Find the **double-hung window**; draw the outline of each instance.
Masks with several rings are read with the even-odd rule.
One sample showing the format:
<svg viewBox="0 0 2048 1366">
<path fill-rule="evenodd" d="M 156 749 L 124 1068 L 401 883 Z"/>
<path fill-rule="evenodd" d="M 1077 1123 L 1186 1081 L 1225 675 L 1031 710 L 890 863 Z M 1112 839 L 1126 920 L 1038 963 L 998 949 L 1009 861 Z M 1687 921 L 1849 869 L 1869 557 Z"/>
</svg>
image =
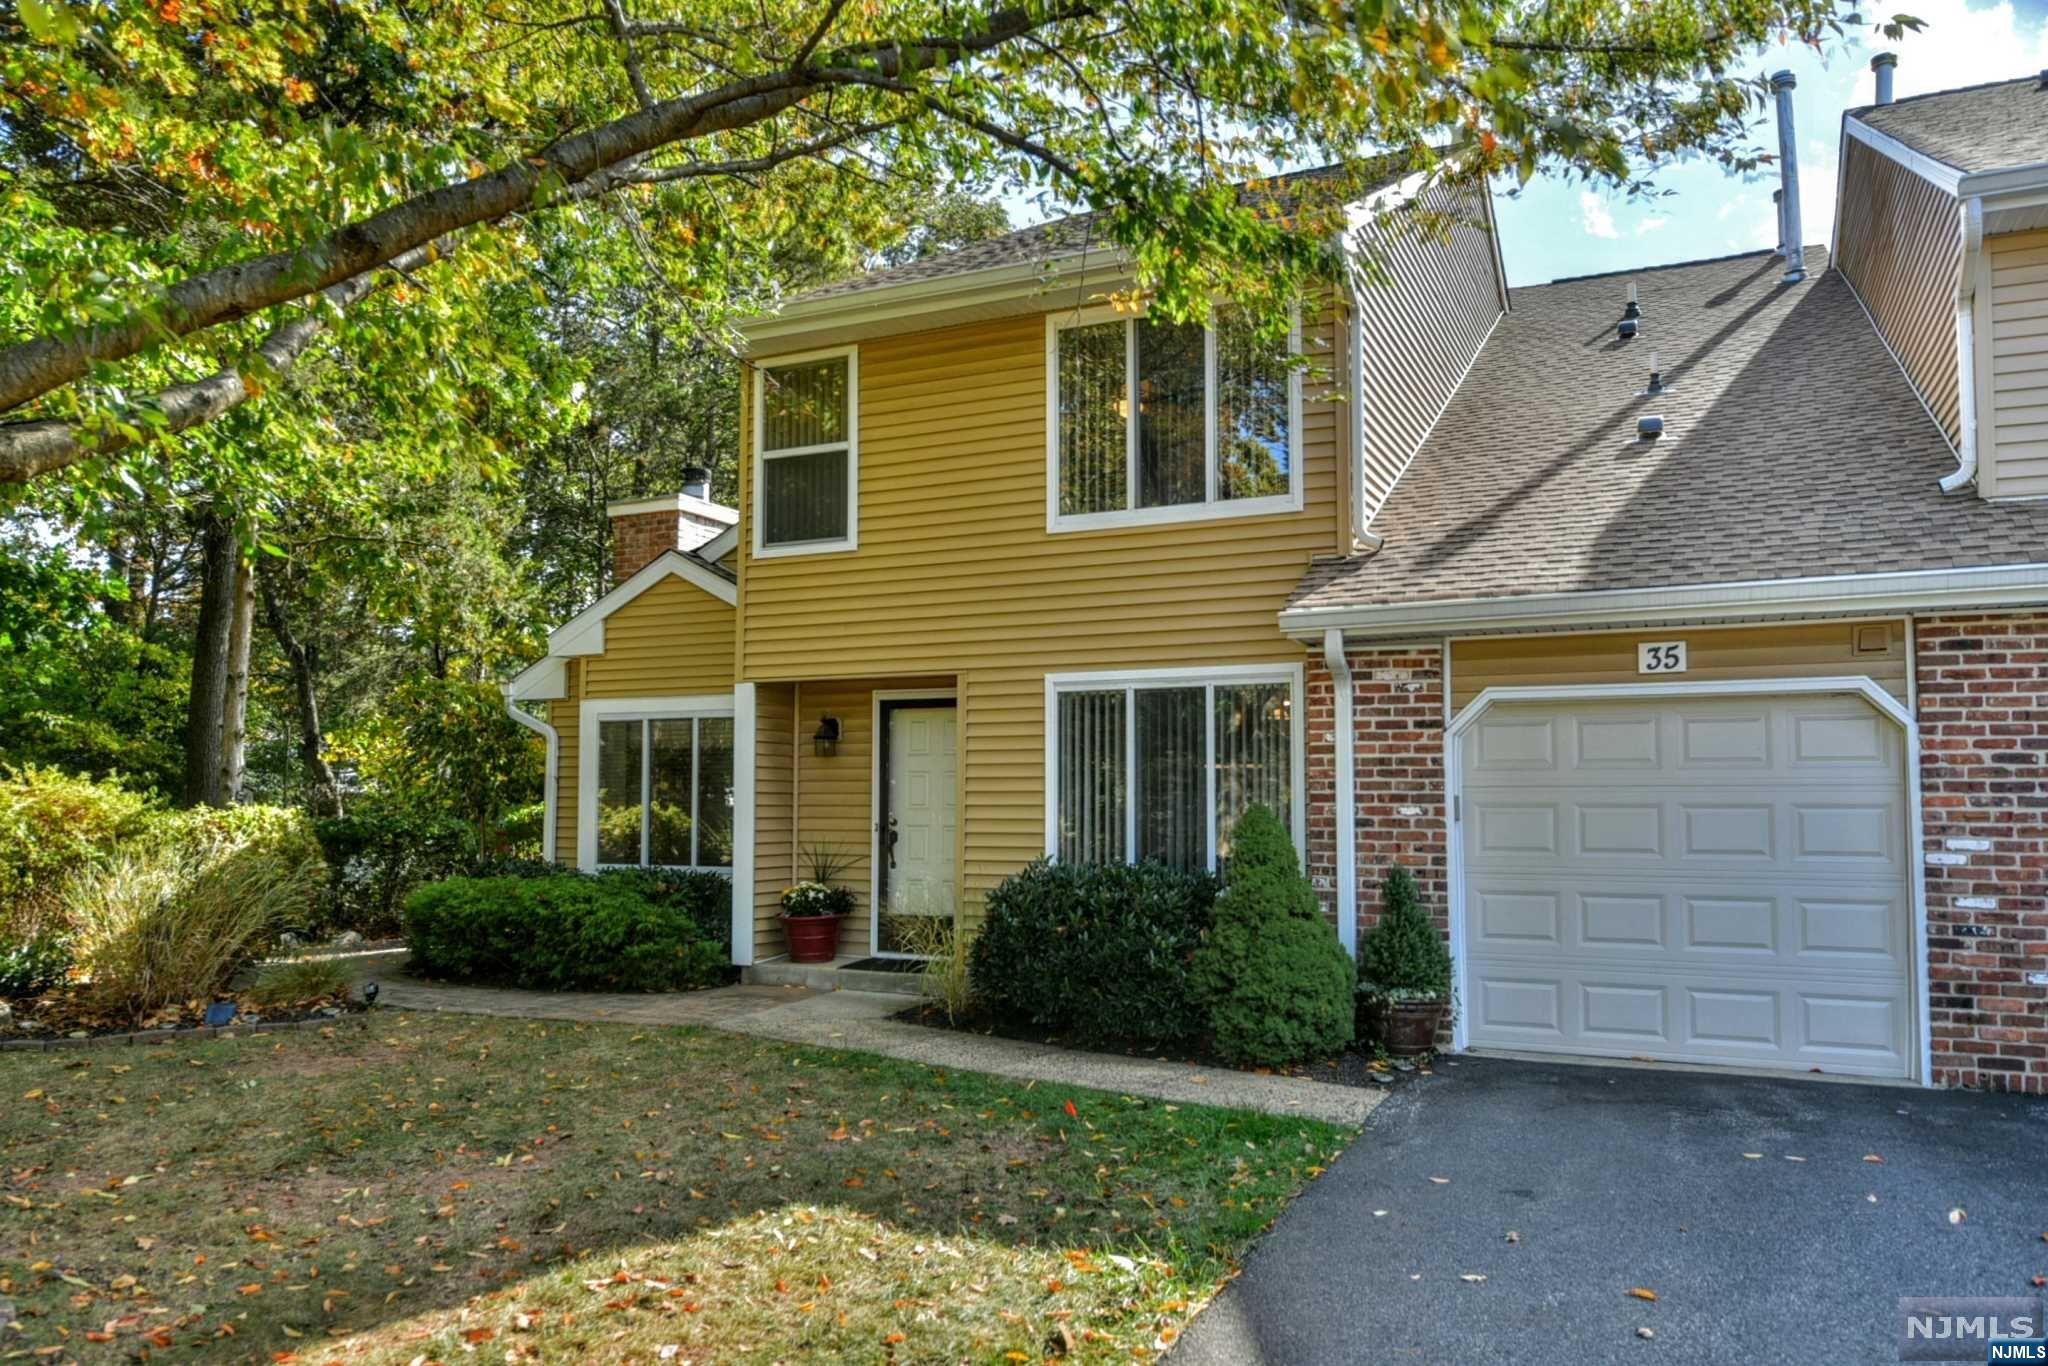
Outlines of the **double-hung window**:
<svg viewBox="0 0 2048 1366">
<path fill-rule="evenodd" d="M 1290 666 L 1160 671 L 1129 674 L 1059 675 L 1048 679 L 1048 852 L 1067 863 L 1159 861 L 1186 868 L 1216 868 L 1229 857 L 1235 825 L 1250 805 L 1265 804 L 1299 837 L 1300 670 Z"/>
<path fill-rule="evenodd" d="M 734 719 L 728 714 L 664 714 L 659 710 L 641 710 L 633 715 L 592 714 L 584 731 L 595 757 L 581 810 L 590 834 L 585 841 L 586 867 L 693 867 L 724 871 L 732 868 L 734 831 Z"/>
<path fill-rule="evenodd" d="M 858 400 L 858 356 L 852 347 L 763 362 L 755 374 L 754 552 L 758 557 L 853 550 L 857 542 Z"/>
<path fill-rule="evenodd" d="M 1290 358 L 1300 349 L 1298 321 L 1283 342 L 1263 341 L 1249 321 L 1220 305 L 1207 326 L 1096 309 L 1048 317 L 1048 525 L 1053 532 L 1299 510 L 1302 502 L 1300 460 L 1301 374 Z"/>
</svg>

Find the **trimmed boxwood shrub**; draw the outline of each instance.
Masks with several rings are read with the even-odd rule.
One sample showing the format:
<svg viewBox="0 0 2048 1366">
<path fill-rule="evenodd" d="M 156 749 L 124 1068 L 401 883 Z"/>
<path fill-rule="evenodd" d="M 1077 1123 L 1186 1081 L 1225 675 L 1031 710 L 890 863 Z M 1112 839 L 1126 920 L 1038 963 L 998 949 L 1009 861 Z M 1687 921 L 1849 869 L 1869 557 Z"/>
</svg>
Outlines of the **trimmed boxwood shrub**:
<svg viewBox="0 0 2048 1366">
<path fill-rule="evenodd" d="M 724 957 L 730 958 L 732 889 L 731 877 L 714 872 L 691 869 L 616 869 L 597 873 L 598 879 L 628 888 L 654 904 L 686 916 L 705 938 L 718 945 Z"/>
<path fill-rule="evenodd" d="M 1189 988 L 1188 963 L 1209 924 L 1218 884 L 1212 876 L 1156 864 L 1089 866 L 1040 861 L 1004 881 L 986 898 L 986 920 L 972 947 L 969 964 L 973 994 L 1001 1019 L 1067 1036 L 1081 1044 L 1128 1042 L 1157 1046 L 1188 1041 L 1203 1032 L 1205 1019 Z"/>
<path fill-rule="evenodd" d="M 728 956 L 676 900 L 656 900 L 624 878 L 565 875 L 534 878 L 455 878 L 416 889 L 405 902 L 405 930 L 415 969 L 437 978 L 543 990 L 669 990 L 713 986 L 724 978 Z"/>
<path fill-rule="evenodd" d="M 1215 904 L 1211 933 L 1194 958 L 1190 978 L 1196 999 L 1207 1007 L 1214 1046 L 1221 1057 L 1233 1063 L 1270 1066 L 1329 1056 L 1348 1046 L 1354 1038 L 1354 965 L 1321 913 L 1317 896 L 1301 872 L 1290 834 L 1269 809 L 1254 804 L 1236 826 L 1226 888 Z"/>
</svg>

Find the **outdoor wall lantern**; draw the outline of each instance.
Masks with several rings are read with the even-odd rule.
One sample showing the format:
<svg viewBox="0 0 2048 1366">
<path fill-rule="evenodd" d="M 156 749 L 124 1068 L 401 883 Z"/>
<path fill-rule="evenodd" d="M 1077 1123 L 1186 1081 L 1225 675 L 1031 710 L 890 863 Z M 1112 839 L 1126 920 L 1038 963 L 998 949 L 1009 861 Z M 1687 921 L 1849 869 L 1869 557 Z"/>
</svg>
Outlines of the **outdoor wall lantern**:
<svg viewBox="0 0 2048 1366">
<path fill-rule="evenodd" d="M 828 714 L 821 718 L 819 726 L 814 735 L 814 751 L 817 757 L 824 758 L 833 756 L 841 736 L 841 724 L 839 719 Z"/>
</svg>

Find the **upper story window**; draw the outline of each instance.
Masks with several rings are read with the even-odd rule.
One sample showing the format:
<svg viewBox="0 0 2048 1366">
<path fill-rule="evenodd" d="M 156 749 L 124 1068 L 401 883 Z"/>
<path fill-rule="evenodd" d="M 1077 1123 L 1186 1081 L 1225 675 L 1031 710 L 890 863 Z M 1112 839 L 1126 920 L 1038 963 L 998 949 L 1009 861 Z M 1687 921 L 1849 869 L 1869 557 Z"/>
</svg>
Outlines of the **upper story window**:
<svg viewBox="0 0 2048 1366">
<path fill-rule="evenodd" d="M 1048 526 L 1053 532 L 1300 510 L 1302 504 L 1300 460 L 1300 374 L 1289 358 L 1299 347 L 1298 320 L 1284 346 L 1263 343 L 1245 320 L 1219 308 L 1210 325 L 1121 316 L 1108 308 L 1048 317 Z"/>
<path fill-rule="evenodd" d="M 851 550 L 857 543 L 858 357 L 853 347 L 767 361 L 757 368 L 755 421 L 756 459 L 754 474 L 754 552 L 758 557 Z"/>
</svg>

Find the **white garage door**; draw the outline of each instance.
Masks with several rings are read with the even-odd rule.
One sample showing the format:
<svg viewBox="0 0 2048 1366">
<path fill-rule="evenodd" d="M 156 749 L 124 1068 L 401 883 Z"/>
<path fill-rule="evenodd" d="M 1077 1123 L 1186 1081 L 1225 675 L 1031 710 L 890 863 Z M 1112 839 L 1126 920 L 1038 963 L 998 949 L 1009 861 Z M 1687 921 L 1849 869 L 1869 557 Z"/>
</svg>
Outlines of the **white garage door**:
<svg viewBox="0 0 2048 1366">
<path fill-rule="evenodd" d="M 1902 732 L 1857 697 L 1763 698 L 1495 705 L 1460 740 L 1467 968 L 1464 1003 L 1469 1045 L 1887 1076 L 1908 1075 L 1912 1053 L 1910 867 Z"/>
</svg>

